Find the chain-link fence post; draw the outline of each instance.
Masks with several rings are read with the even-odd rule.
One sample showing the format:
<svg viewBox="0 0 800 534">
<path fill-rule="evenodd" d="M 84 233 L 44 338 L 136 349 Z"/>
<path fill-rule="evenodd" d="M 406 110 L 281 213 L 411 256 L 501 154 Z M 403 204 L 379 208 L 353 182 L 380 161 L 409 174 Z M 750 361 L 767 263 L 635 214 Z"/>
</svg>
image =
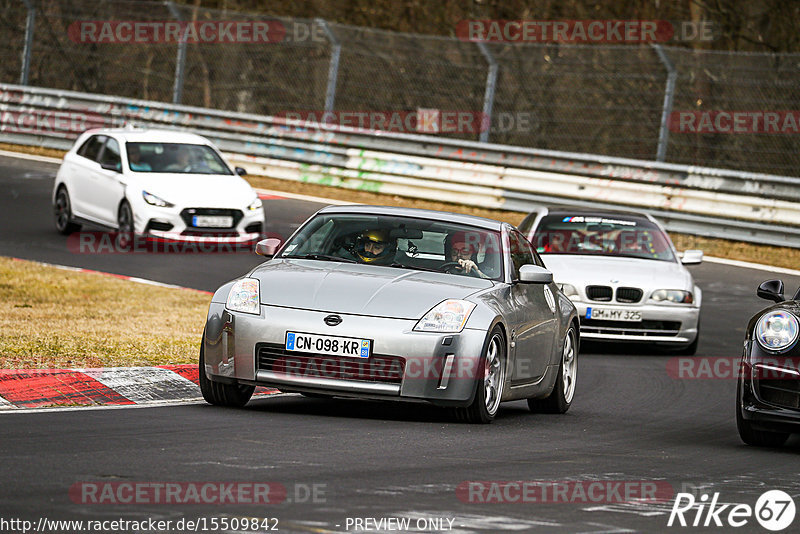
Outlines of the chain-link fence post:
<svg viewBox="0 0 800 534">
<path fill-rule="evenodd" d="M 660 44 L 652 44 L 660 60 L 667 70 L 667 79 L 662 112 L 657 151 L 656 160 L 660 162 L 665 161 L 669 135 L 669 118 L 672 110 L 676 80 L 678 74 L 673 64 L 662 48 Z"/>
<path fill-rule="evenodd" d="M 338 73 L 341 48 L 341 44 L 336 36 L 325 20 L 321 18 L 318 18 L 314 21 L 321 26 L 327 37 L 331 46 L 331 57 L 329 67 L 327 85 L 325 99 L 325 112 L 332 112 L 334 106 Z"/>
<path fill-rule="evenodd" d="M 479 138 L 479 142 L 488 142 L 492 121 L 492 113 L 495 94 L 498 66 L 497 62 L 485 43 L 481 42 L 477 42 L 477 46 L 489 64 L 489 68 L 487 76 L 483 104 L 482 126 Z"/>
<path fill-rule="evenodd" d="M 27 14 L 24 46 L 22 54 L 22 63 L 20 77 L 20 85 L 28 85 L 31 58 L 35 25 L 35 0 L 23 0 L 27 9 Z"/>
<path fill-rule="evenodd" d="M 184 82 L 186 55 L 187 41 L 186 37 L 187 33 L 183 27 L 179 41 L 177 52 L 175 74 L 173 89 L 173 95 L 172 102 L 175 104 L 181 104 L 182 96 Z M 167 1 L 166 5 L 171 13 L 179 23 L 183 22 L 182 16 L 179 10 L 172 1 Z"/>
</svg>

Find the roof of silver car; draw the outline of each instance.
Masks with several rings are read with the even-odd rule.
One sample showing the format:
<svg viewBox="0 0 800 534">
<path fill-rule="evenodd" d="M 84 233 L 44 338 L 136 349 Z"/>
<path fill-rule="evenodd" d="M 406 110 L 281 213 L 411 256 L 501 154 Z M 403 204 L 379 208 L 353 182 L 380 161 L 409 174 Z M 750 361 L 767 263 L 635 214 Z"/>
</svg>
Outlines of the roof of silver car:
<svg viewBox="0 0 800 534">
<path fill-rule="evenodd" d="M 498 221 L 481 217 L 455 213 L 421 209 L 385 206 L 361 205 L 348 205 L 344 206 L 329 206 L 320 210 L 320 213 L 352 213 L 395 216 L 401 216 L 422 219 L 443 220 L 454 223 L 474 226 L 495 231 L 499 231 L 504 223 Z"/>
</svg>

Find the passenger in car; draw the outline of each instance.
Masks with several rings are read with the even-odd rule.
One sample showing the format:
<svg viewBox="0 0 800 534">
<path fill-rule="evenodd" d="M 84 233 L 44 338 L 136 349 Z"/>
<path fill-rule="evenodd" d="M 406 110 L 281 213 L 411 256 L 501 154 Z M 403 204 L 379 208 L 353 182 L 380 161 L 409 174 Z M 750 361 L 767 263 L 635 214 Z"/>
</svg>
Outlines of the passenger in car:
<svg viewBox="0 0 800 534">
<path fill-rule="evenodd" d="M 476 234 L 459 231 L 448 235 L 445 239 L 445 250 L 446 262 L 458 263 L 461 267 L 454 270 L 455 273 L 483 278 L 492 278 L 483 272 L 485 265 L 479 265 L 477 261 L 477 255 L 479 251 L 481 241 L 480 236 Z"/>
</svg>

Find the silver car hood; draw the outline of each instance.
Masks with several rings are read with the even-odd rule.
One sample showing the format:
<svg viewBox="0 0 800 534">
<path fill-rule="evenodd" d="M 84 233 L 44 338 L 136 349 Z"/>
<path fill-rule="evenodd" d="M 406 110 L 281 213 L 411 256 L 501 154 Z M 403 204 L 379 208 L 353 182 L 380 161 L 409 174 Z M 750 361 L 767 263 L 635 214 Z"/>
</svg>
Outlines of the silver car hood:
<svg viewBox="0 0 800 534">
<path fill-rule="evenodd" d="M 493 282 L 477 278 L 440 273 L 408 270 L 388 267 L 310 260 L 297 260 L 279 259 L 265 263 L 255 269 L 251 276 L 260 280 L 261 304 L 311 310 L 407 319 L 419 319 L 434 306 L 445 299 L 462 299 L 478 291 L 493 287 Z"/>
<path fill-rule="evenodd" d="M 543 254 L 541 256 L 547 268 L 554 273 L 554 281 L 558 283 L 569 283 L 576 286 L 597 285 L 615 285 L 637 287 L 644 289 L 673 289 L 692 290 L 694 285 L 691 275 L 681 263 L 645 259 L 604 256 L 561 255 Z"/>
</svg>

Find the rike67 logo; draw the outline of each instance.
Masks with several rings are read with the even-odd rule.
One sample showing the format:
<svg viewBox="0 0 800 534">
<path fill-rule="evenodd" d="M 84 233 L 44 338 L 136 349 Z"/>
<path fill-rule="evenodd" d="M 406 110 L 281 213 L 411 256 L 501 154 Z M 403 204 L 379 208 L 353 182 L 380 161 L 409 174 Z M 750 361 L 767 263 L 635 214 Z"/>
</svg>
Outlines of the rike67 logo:
<svg viewBox="0 0 800 534">
<path fill-rule="evenodd" d="M 750 524 L 753 518 L 764 528 L 771 531 L 782 531 L 793 523 L 796 511 L 795 504 L 791 496 L 780 490 L 769 490 L 760 496 L 753 507 L 747 504 L 729 503 L 719 503 L 719 492 L 715 492 L 712 496 L 705 494 L 700 495 L 699 499 L 690 493 L 677 493 L 668 521 L 666 526 L 695 527 L 730 527 L 737 528 Z"/>
</svg>

